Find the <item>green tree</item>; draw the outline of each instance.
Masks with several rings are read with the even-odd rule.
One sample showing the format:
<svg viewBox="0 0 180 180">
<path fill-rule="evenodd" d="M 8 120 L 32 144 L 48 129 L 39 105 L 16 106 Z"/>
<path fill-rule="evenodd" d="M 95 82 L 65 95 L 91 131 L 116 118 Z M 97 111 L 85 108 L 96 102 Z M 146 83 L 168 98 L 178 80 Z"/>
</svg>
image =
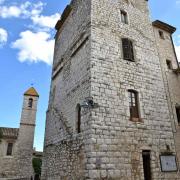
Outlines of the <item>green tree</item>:
<svg viewBox="0 0 180 180">
<path fill-rule="evenodd" d="M 40 158 L 33 158 L 32 162 L 34 171 L 35 174 L 40 176 L 41 175 L 41 171 L 42 161 Z"/>
</svg>

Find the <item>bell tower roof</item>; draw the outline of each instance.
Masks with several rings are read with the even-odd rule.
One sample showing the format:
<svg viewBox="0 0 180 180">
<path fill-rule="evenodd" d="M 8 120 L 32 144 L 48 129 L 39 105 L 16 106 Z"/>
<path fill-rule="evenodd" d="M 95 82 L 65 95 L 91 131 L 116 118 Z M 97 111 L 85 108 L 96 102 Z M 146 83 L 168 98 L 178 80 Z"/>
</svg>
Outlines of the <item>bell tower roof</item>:
<svg viewBox="0 0 180 180">
<path fill-rule="evenodd" d="M 24 96 L 34 96 L 39 97 L 39 95 L 34 87 L 32 87 L 28 89 L 24 94 Z"/>
</svg>

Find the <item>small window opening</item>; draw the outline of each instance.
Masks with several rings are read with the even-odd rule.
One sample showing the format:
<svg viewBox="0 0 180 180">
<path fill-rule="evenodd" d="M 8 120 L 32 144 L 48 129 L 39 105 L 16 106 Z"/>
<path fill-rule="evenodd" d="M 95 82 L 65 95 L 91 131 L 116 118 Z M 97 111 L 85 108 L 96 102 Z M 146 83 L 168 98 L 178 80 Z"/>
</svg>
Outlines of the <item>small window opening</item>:
<svg viewBox="0 0 180 180">
<path fill-rule="evenodd" d="M 176 112 L 178 124 L 180 125 L 180 107 L 176 107 Z"/>
<path fill-rule="evenodd" d="M 134 55 L 133 42 L 127 38 L 123 38 L 122 41 L 123 56 L 124 59 L 127 60 L 134 61 Z"/>
<path fill-rule="evenodd" d="M 160 31 L 159 29 L 159 36 L 161 39 L 165 39 L 164 36 L 164 35 L 163 31 Z"/>
<path fill-rule="evenodd" d="M 76 126 L 77 133 L 81 133 L 81 107 L 79 103 L 76 108 L 77 115 L 77 119 Z"/>
<path fill-rule="evenodd" d="M 144 180 L 152 180 L 151 175 L 152 177 L 151 172 L 151 162 L 150 151 L 145 150 L 142 152 L 143 164 L 144 176 Z"/>
<path fill-rule="evenodd" d="M 10 156 L 12 155 L 13 146 L 13 143 L 8 143 L 7 150 L 7 154 L 5 155 Z"/>
<path fill-rule="evenodd" d="M 138 100 L 138 92 L 134 90 L 128 90 L 129 105 L 130 113 L 130 119 L 134 121 L 139 121 L 140 119 L 139 113 Z"/>
<path fill-rule="evenodd" d="M 126 12 L 122 10 L 121 11 L 121 22 L 125 24 L 128 24 L 128 19 L 127 12 Z"/>
<path fill-rule="evenodd" d="M 172 62 L 170 60 L 166 60 L 166 63 L 169 70 L 172 70 Z"/>
<path fill-rule="evenodd" d="M 28 102 L 28 107 L 32 108 L 33 104 L 33 99 L 31 97 Z"/>
</svg>

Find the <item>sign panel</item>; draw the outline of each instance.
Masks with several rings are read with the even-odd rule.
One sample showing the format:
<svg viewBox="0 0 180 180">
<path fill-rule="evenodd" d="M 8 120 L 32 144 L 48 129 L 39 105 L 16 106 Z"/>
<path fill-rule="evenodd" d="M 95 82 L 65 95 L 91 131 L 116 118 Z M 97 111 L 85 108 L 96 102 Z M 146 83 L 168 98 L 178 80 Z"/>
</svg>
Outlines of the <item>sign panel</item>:
<svg viewBox="0 0 180 180">
<path fill-rule="evenodd" d="M 176 156 L 174 155 L 162 155 L 160 156 L 161 168 L 162 172 L 173 172 L 177 171 L 177 169 Z"/>
</svg>

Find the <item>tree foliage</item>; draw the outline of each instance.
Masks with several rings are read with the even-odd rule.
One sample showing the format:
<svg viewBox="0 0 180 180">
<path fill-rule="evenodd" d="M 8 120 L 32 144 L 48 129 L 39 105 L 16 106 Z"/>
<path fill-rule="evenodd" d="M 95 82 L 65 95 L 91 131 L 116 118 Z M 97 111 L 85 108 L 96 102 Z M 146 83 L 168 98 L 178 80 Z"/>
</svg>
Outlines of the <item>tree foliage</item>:
<svg viewBox="0 0 180 180">
<path fill-rule="evenodd" d="M 40 158 L 33 158 L 32 162 L 33 166 L 33 167 L 35 174 L 40 175 L 41 175 L 41 171 L 42 161 Z"/>
</svg>

